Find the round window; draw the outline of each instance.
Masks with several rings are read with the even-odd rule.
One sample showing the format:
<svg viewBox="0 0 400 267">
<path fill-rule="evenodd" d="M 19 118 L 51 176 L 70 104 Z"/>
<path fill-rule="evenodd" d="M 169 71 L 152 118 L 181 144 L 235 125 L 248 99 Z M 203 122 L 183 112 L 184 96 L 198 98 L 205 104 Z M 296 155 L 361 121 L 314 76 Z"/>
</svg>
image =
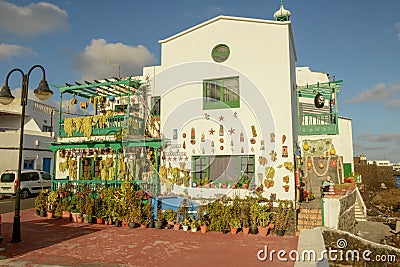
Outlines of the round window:
<svg viewBox="0 0 400 267">
<path fill-rule="evenodd" d="M 212 51 L 212 56 L 213 60 L 220 63 L 220 62 L 224 62 L 228 58 L 230 54 L 230 50 L 228 46 L 223 44 L 218 44 L 220 45 L 215 46 Z"/>
</svg>

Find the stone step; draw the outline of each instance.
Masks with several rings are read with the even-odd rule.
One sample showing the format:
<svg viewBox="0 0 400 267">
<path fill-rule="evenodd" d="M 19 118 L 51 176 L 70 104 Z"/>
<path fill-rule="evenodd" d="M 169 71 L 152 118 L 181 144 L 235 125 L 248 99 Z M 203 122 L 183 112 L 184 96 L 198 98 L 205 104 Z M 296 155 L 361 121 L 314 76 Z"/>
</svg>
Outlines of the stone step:
<svg viewBox="0 0 400 267">
<path fill-rule="evenodd" d="M 300 210 L 300 214 L 304 213 L 308 214 L 313 213 L 322 213 L 322 210 L 320 209 L 315 209 L 301 208 Z"/>
<path fill-rule="evenodd" d="M 299 214 L 298 216 L 298 220 L 305 219 L 317 219 L 322 218 L 322 214 Z"/>
<path fill-rule="evenodd" d="M 315 224 L 317 225 L 298 225 L 297 227 L 297 231 L 298 231 L 306 229 L 313 229 L 318 227 L 322 227 L 322 225 Z"/>
</svg>

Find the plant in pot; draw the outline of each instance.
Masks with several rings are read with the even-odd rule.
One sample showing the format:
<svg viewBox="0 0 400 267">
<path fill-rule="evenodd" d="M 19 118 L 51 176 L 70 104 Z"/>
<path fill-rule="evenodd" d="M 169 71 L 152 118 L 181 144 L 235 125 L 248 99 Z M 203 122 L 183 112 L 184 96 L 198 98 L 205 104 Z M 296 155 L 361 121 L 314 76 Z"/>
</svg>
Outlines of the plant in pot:
<svg viewBox="0 0 400 267">
<path fill-rule="evenodd" d="M 250 226 L 249 228 L 250 216 L 250 201 L 247 197 L 247 199 L 244 199 L 240 204 L 240 215 L 242 227 L 243 234 L 247 235 L 248 233 L 249 235 Z"/>
<path fill-rule="evenodd" d="M 60 204 L 61 208 L 61 216 L 63 220 L 70 221 L 71 214 L 70 213 L 70 208 L 71 208 L 70 204 L 68 200 L 68 198 L 63 198 Z"/>
<path fill-rule="evenodd" d="M 155 222 L 155 228 L 158 229 L 162 229 L 162 227 L 164 222 L 165 216 L 162 210 L 163 209 L 158 209 L 157 212 L 157 218 Z"/>
<path fill-rule="evenodd" d="M 241 226 L 241 222 L 239 217 L 234 215 L 232 217 L 231 215 L 229 222 L 230 230 L 232 234 L 236 234 L 238 230 Z"/>
<path fill-rule="evenodd" d="M 42 190 L 41 190 L 38 195 L 35 199 L 34 204 L 34 208 L 36 212 L 39 216 L 44 217 L 46 216 L 46 212 L 47 200 L 48 190 L 46 189 Z"/>
<path fill-rule="evenodd" d="M 188 231 L 190 222 L 189 218 L 184 218 L 182 225 L 183 232 L 184 231 Z"/>
<path fill-rule="evenodd" d="M 289 200 L 281 200 L 277 209 L 276 216 L 275 215 L 276 221 L 275 227 L 276 231 L 275 232 L 277 236 L 283 236 L 288 227 L 289 221 L 292 215 L 293 209 L 293 205 L 291 201 Z"/>
<path fill-rule="evenodd" d="M 102 224 L 104 223 L 105 211 L 105 205 L 103 203 L 101 198 L 99 197 L 98 196 L 95 200 L 95 206 L 94 204 L 95 209 L 94 214 L 96 218 L 96 223 L 98 224 Z"/>
<path fill-rule="evenodd" d="M 268 234 L 269 228 L 268 226 L 270 221 L 271 213 L 269 210 L 269 207 L 266 205 L 260 205 L 259 209 L 258 224 L 258 231 L 261 236 L 265 236 Z"/>
<path fill-rule="evenodd" d="M 176 211 L 175 211 L 171 209 L 167 209 L 167 211 L 166 209 L 164 213 L 165 217 L 166 222 L 167 220 L 168 229 L 171 229 L 173 226 L 176 219 L 177 215 Z"/>
<path fill-rule="evenodd" d="M 52 218 L 54 213 L 57 206 L 58 198 L 58 193 L 55 191 L 50 191 L 47 196 L 47 218 L 51 219 Z"/>
<path fill-rule="evenodd" d="M 84 198 L 84 203 L 83 210 L 84 208 L 83 217 L 84 222 L 88 223 L 92 223 L 93 213 L 94 199 L 89 196 L 90 195 L 85 195 Z"/>
<path fill-rule="evenodd" d="M 197 232 L 199 224 L 199 222 L 196 218 L 192 217 L 190 220 L 190 226 L 191 232 Z"/>
<path fill-rule="evenodd" d="M 142 204 L 141 211 L 140 223 L 142 228 L 147 228 L 148 225 L 148 223 L 149 225 L 153 218 L 153 209 L 150 203 L 145 203 L 147 204 Z"/>
<path fill-rule="evenodd" d="M 200 228 L 201 233 L 206 233 L 207 231 L 207 227 L 209 223 L 208 213 L 207 215 L 206 212 L 206 208 L 202 206 L 199 206 L 197 209 L 197 217 L 199 222 Z"/>
<path fill-rule="evenodd" d="M 258 226 L 257 228 L 259 213 L 259 205 L 256 199 L 252 199 L 250 206 L 250 233 L 253 234 L 257 234 L 258 232 Z"/>
<path fill-rule="evenodd" d="M 82 202 L 80 192 L 76 192 L 69 203 L 69 210 L 71 214 L 71 217 L 73 222 L 77 222 L 77 219 L 80 214 L 79 204 Z"/>
</svg>

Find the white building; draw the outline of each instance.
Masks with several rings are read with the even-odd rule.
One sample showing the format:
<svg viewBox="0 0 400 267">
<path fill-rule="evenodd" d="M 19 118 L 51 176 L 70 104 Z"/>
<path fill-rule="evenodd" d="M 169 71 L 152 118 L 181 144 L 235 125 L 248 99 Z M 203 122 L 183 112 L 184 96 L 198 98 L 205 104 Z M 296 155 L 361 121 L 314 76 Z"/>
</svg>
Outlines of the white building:
<svg viewBox="0 0 400 267">
<path fill-rule="evenodd" d="M 57 115 L 54 108 L 50 106 L 29 99 L 26 108 L 25 114 L 24 135 L 23 152 L 22 156 L 23 158 L 22 165 L 23 169 L 38 169 L 50 172 L 53 162 L 53 154 L 48 148 L 49 143 L 53 140 L 55 134 L 53 129 L 57 129 Z M 0 172 L 6 170 L 16 170 L 18 167 L 18 158 L 20 134 L 21 112 L 20 98 L 15 98 L 11 105 L 0 105 L 0 151 L 3 155 L 0 164 Z"/>
<path fill-rule="evenodd" d="M 162 163 L 167 169 L 178 168 L 190 171 L 191 177 L 191 186 L 187 188 L 180 186 L 169 187 L 166 182 L 161 192 L 185 193 L 195 197 L 215 197 L 221 194 L 245 194 L 248 190 L 230 190 L 238 185 L 243 174 L 251 178 L 250 187 L 255 188 L 263 186 L 265 196 L 269 197 L 275 194 L 277 199 L 294 199 L 295 193 L 294 164 L 294 151 L 297 140 L 296 77 L 296 53 L 290 21 L 279 21 L 223 16 L 219 16 L 161 41 L 161 65 L 144 68 L 144 74 L 149 80 L 150 93 L 155 104 L 160 98 L 160 114 L 161 132 L 164 138 L 170 140 L 169 145 L 165 147 Z M 211 180 L 211 188 L 203 188 Z M 228 183 L 227 189 L 222 188 Z"/>
</svg>

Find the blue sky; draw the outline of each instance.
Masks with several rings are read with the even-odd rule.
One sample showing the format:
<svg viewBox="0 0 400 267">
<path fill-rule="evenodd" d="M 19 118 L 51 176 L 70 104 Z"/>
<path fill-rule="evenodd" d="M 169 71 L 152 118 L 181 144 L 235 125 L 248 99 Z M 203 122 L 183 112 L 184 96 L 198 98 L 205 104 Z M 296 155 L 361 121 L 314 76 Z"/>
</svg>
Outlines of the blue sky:
<svg viewBox="0 0 400 267">
<path fill-rule="evenodd" d="M 122 76 L 140 74 L 142 66 L 160 64 L 160 46 L 158 41 L 219 15 L 228 15 L 267 19 L 273 19 L 273 14 L 279 7 L 279 0 L 226 1 L 197 1 L 189 0 L 147 1 L 121 0 L 111 1 L 77 0 L 61 1 L 0 1 L 0 78 L 3 84 L 7 72 L 16 66 L 26 71 L 35 64 L 45 65 L 47 78 L 50 84 L 64 84 L 85 79 L 90 80 L 116 76 L 119 64 Z M 400 61 L 400 0 L 366 1 L 359 0 L 347 1 L 310 0 L 306 1 L 286 0 L 283 5 L 292 12 L 292 21 L 299 66 L 308 66 L 315 71 L 327 72 L 338 80 L 344 80 L 343 87 L 338 99 L 340 116 L 352 118 L 354 150 L 356 155 L 365 152 L 369 159 L 388 159 L 394 162 L 400 162 Z M 31 75 L 30 88 L 36 87 L 41 76 L 40 70 L 35 70 Z M 10 88 L 18 88 L 21 84 L 21 78 L 14 74 L 9 81 Z M 52 100 L 56 103 L 58 98 L 56 93 Z"/>
</svg>

